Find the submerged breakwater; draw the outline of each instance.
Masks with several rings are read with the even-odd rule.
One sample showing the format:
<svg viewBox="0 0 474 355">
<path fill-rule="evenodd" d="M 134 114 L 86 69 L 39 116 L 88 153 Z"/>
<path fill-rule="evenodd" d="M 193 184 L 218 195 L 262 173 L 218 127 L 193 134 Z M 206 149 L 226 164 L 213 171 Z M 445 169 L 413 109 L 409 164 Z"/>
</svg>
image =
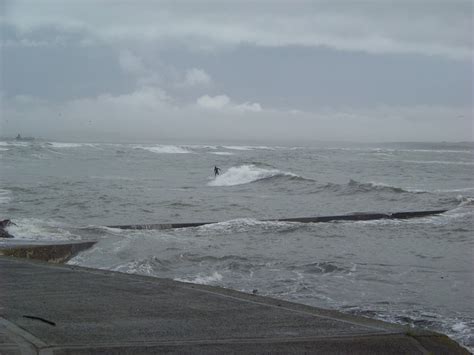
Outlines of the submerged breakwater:
<svg viewBox="0 0 474 355">
<path fill-rule="evenodd" d="M 0 145 L 0 219 L 10 218 L 15 224 L 6 228 L 15 241 L 98 241 L 93 247 L 71 259 L 69 264 L 220 286 L 257 294 L 433 330 L 445 333 L 469 348 L 473 348 L 474 312 L 472 298 L 474 283 L 472 269 L 474 198 L 473 165 L 474 149 L 473 144 L 415 143 L 375 145 L 322 144 L 315 147 L 255 145 L 237 145 L 231 142 L 198 144 L 134 144 L 27 142 L 2 141 Z M 102 226 L 146 225 L 154 221 L 167 226 L 179 221 L 221 221 L 214 224 L 196 225 L 175 229 L 124 229 Z M 273 220 L 279 216 L 339 216 L 343 219 L 332 223 L 307 223 L 303 220 Z M 407 219 L 387 215 L 387 211 L 438 211 L 443 213 Z M 382 217 L 377 220 L 366 220 L 366 215 L 353 214 L 361 211 Z M 212 169 L 215 165 L 222 169 L 221 175 L 214 177 Z"/>
<path fill-rule="evenodd" d="M 308 217 L 285 218 L 265 220 L 263 221 L 306 223 L 324 223 L 342 221 L 367 221 L 387 219 L 405 219 L 418 218 L 436 215 L 447 212 L 449 210 L 432 210 L 430 211 L 414 211 L 406 212 L 384 213 L 358 213 L 346 215 L 328 216 Z M 161 230 L 165 229 L 186 228 L 197 227 L 205 225 L 219 223 L 217 222 L 196 222 L 194 223 L 188 223 L 148 224 L 140 224 L 124 225 L 108 226 L 108 228 L 142 230 L 150 230 L 154 229 Z"/>
</svg>

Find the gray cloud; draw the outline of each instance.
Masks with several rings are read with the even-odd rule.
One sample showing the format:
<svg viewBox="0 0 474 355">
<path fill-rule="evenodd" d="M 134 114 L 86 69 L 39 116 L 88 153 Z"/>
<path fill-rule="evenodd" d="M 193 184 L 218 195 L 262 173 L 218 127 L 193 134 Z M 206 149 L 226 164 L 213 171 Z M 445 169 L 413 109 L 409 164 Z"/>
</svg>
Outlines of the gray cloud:
<svg viewBox="0 0 474 355">
<path fill-rule="evenodd" d="M 23 35 L 28 35 L 34 27 L 55 24 L 64 29 L 86 29 L 90 36 L 107 41 L 135 41 L 180 40 L 199 48 L 208 48 L 246 43 L 262 46 L 325 46 L 339 50 L 360 51 L 372 53 L 413 53 L 444 56 L 452 58 L 468 58 L 472 56 L 473 45 L 472 36 L 472 2 L 462 0 L 448 1 L 436 0 L 394 1 L 384 0 L 374 2 L 342 0 L 338 1 L 192 1 L 177 2 L 171 1 L 115 1 L 112 7 L 110 1 L 86 1 L 65 3 L 43 0 L 39 6 L 36 2 L 19 0 L 10 2 L 3 17 L 21 27 Z"/>
<path fill-rule="evenodd" d="M 185 2 L 157 1 L 100 1 L 62 2 L 45 0 L 40 2 L 17 0 L 5 2 L 0 20 L 1 46 L 1 85 L 2 101 L 0 127 L 2 134 L 14 135 L 19 132 L 30 135 L 76 139 L 117 139 L 212 138 L 372 140 L 472 140 L 472 3 L 468 1 L 323 1 L 192 1 Z"/>
</svg>

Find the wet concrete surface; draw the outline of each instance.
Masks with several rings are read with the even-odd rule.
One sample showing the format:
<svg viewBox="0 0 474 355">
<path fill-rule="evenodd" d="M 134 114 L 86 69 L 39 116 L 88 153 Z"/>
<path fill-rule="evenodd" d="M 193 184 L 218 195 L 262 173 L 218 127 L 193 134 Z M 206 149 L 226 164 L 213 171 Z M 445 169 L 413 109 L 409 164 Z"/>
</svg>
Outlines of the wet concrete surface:
<svg viewBox="0 0 474 355">
<path fill-rule="evenodd" d="M 275 353 L 364 354 L 468 354 L 466 350 L 444 335 L 399 326 L 369 319 L 216 287 L 192 284 L 163 279 L 98 270 L 66 265 L 59 265 L 17 258 L 0 256 L 0 291 L 0 353 L 79 354 L 104 353 L 109 354 L 192 353 Z"/>
</svg>

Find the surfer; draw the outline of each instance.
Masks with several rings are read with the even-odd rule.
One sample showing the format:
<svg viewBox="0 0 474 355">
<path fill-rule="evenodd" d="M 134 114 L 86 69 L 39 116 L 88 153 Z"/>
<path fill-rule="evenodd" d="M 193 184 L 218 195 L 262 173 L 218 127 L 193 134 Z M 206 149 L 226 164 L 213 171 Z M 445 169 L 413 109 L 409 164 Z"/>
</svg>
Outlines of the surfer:
<svg viewBox="0 0 474 355">
<path fill-rule="evenodd" d="M 214 172 L 215 176 L 219 175 L 219 173 L 221 169 L 216 166 L 214 168 Z"/>
</svg>

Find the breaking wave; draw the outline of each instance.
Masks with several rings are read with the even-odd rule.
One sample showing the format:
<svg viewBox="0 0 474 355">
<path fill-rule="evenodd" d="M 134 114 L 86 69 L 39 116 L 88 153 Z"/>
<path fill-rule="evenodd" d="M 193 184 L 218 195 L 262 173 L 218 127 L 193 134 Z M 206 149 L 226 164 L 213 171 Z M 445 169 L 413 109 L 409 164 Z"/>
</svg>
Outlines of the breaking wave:
<svg viewBox="0 0 474 355">
<path fill-rule="evenodd" d="M 138 274 L 147 276 L 151 276 L 158 277 L 160 272 L 169 271 L 170 264 L 168 261 L 164 261 L 154 256 L 152 256 L 147 258 L 139 260 L 133 260 L 123 264 L 114 267 L 110 270 L 114 271 L 131 274 Z"/>
<path fill-rule="evenodd" d="M 94 144 L 86 143 L 72 143 L 52 142 L 48 142 L 50 143 L 46 143 L 46 146 L 53 148 L 59 148 L 57 149 L 66 148 L 71 148 L 90 147 L 95 147 L 95 145 Z"/>
<path fill-rule="evenodd" d="M 296 178 L 303 179 L 303 178 L 295 174 L 288 172 L 283 172 L 277 169 L 266 169 L 258 167 L 252 164 L 253 165 L 244 165 L 236 167 L 231 167 L 224 173 L 218 176 L 213 180 L 208 183 L 208 186 L 232 186 L 245 184 L 268 179 L 278 177 L 283 177 Z"/>
<path fill-rule="evenodd" d="M 183 154 L 190 153 L 192 152 L 180 146 L 168 145 L 143 146 L 139 145 L 134 147 L 136 148 L 134 149 L 139 149 L 146 150 L 153 153 L 162 154 Z"/>
<path fill-rule="evenodd" d="M 242 151 L 255 150 L 274 150 L 275 148 L 267 146 L 223 146 L 223 148 L 231 150 L 238 150 Z"/>
<path fill-rule="evenodd" d="M 458 207 L 469 207 L 474 206 L 474 198 L 466 196 L 459 195 L 456 197 L 456 201 L 460 202 L 459 203 Z"/>
<path fill-rule="evenodd" d="M 399 187 L 377 182 L 371 182 L 365 183 L 356 181 L 351 179 L 347 184 L 339 184 L 329 183 L 323 186 L 321 190 L 325 190 L 347 194 L 365 193 L 372 192 L 379 192 L 402 193 L 425 193 L 425 191 L 417 190 L 412 190 L 406 189 Z"/>
<path fill-rule="evenodd" d="M 201 235 L 206 236 L 210 233 L 227 234 L 244 232 L 248 232 L 250 230 L 258 228 L 261 233 L 266 230 L 272 232 L 281 231 L 294 228 L 299 226 L 299 223 L 291 222 L 269 221 L 261 221 L 250 218 L 240 218 L 222 222 L 204 225 L 196 228 L 197 236 Z"/>
<path fill-rule="evenodd" d="M 460 194 L 456 196 L 450 196 L 442 200 L 446 205 L 453 205 L 455 206 L 450 212 L 463 209 L 468 208 L 468 209 L 474 206 L 474 197 L 470 196 L 466 196 Z"/>
<path fill-rule="evenodd" d="M 214 271 L 212 275 L 209 275 L 199 274 L 193 278 L 176 278 L 173 280 L 178 281 L 190 283 L 207 285 L 211 285 L 222 280 L 223 276 L 218 272 Z"/>
<path fill-rule="evenodd" d="M 220 155 L 234 155 L 234 153 L 230 152 L 222 152 L 218 151 L 220 152 L 210 152 L 211 154 Z"/>
<path fill-rule="evenodd" d="M 8 227 L 8 231 L 14 236 L 15 241 L 19 240 L 50 241 L 60 241 L 79 240 L 83 239 L 79 235 L 72 233 L 61 224 L 54 221 L 49 221 L 33 218 L 22 218 L 13 220 L 15 224 Z"/>
<path fill-rule="evenodd" d="M 13 147 L 26 147 L 30 145 L 30 142 L 26 142 L 10 141 L 0 141 L 0 146 Z"/>
</svg>

